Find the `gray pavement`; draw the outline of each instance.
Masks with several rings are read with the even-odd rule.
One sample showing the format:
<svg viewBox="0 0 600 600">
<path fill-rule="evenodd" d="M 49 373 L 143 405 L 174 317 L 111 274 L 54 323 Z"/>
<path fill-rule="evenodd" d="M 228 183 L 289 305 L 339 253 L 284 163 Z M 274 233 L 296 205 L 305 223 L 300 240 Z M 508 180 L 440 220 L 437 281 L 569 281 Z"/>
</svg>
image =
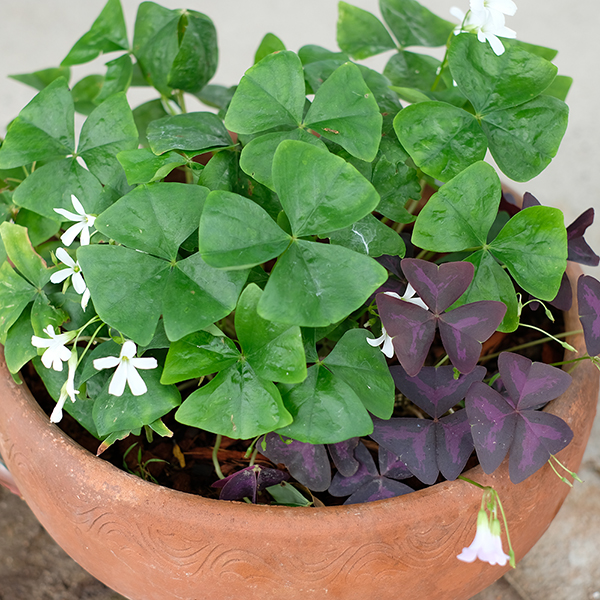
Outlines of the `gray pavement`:
<svg viewBox="0 0 600 600">
<path fill-rule="evenodd" d="M 545 204 L 559 207 L 565 212 L 567 224 L 590 206 L 600 209 L 600 196 L 595 186 L 600 153 L 600 121 L 597 117 L 597 99 L 600 95 L 597 60 L 600 55 L 600 39 L 596 33 L 600 19 L 600 6 L 596 0 L 580 0 L 566 4 L 561 0 L 516 0 L 519 10 L 507 23 L 523 40 L 560 49 L 556 62 L 560 73 L 576 79 L 568 99 L 571 110 L 570 123 L 558 156 L 546 171 L 527 184 L 511 184 L 518 192 L 530 191 Z M 600 423 L 597 419 L 580 473 L 585 483 L 575 487 L 548 531 L 517 568 L 478 596 L 476 600 L 600 600 Z M 222 61 L 215 82 L 225 84 L 234 84 L 247 68 L 264 33 L 272 30 L 292 51 L 309 42 L 335 50 L 335 28 L 337 5 L 336 0 L 186 0 L 164 0 L 158 2 L 170 8 L 186 7 L 206 13 L 217 23 Z M 9 122 L 36 92 L 5 76 L 56 66 L 105 5 L 105 0 L 0 0 L 2 27 L 0 38 L 0 136 Z M 0 600 L 119 600 L 119 596 L 89 576 L 57 547 L 21 500 L 0 487 Z M 431 10 L 446 17 L 452 4 L 467 9 L 468 0 L 421 0 Z M 102 72 L 102 65 L 112 57 L 103 58 L 74 70 L 73 83 L 91 72 Z M 122 0 L 126 18 L 131 31 L 138 0 Z M 585 236 L 597 252 L 600 248 L 600 222 Z M 353 4 L 378 14 L 377 0 L 348 0 Z M 131 101 L 133 107 L 149 98 L 135 90 Z M 382 67 L 387 57 L 371 58 L 369 66 Z M 590 274 L 600 277 L 600 269 L 590 269 Z M 199 105 L 190 110 L 203 110 Z"/>
</svg>

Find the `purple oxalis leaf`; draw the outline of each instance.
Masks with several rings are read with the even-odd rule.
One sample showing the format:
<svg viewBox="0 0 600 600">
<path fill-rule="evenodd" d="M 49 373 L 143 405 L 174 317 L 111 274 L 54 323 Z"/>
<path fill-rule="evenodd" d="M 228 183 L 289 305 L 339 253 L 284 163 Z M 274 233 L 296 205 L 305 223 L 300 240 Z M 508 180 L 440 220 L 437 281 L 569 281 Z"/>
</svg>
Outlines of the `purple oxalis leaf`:
<svg viewBox="0 0 600 600">
<path fill-rule="evenodd" d="M 371 454 L 363 444 L 359 443 L 355 450 L 355 456 L 360 465 L 356 473 L 350 477 L 345 477 L 340 473 L 336 473 L 328 492 L 335 497 L 351 495 L 343 504 L 354 504 L 374 501 L 398 496 L 414 491 L 410 487 L 383 475 L 379 475 Z"/>
<path fill-rule="evenodd" d="M 525 192 L 523 196 L 522 208 L 523 210 L 530 207 L 535 206 L 541 206 L 541 204 L 531 193 L 527 192 Z"/>
<path fill-rule="evenodd" d="M 563 420 L 556 416 L 545 412 L 524 409 L 521 413 L 522 418 L 517 421 L 509 462 L 509 473 L 511 481 L 516 484 L 522 481 L 534 473 L 537 469 L 548 461 L 551 454 L 555 454 L 568 445 L 573 437 L 573 432 Z"/>
<path fill-rule="evenodd" d="M 328 491 L 332 495 L 337 497 L 348 496 L 352 494 L 375 477 L 379 475 L 374 461 L 368 449 L 360 442 L 354 450 L 355 457 L 359 466 L 356 472 L 350 476 L 344 476 L 341 472 L 335 473 Z"/>
<path fill-rule="evenodd" d="M 554 454 L 566 446 L 572 438 L 571 429 L 560 418 L 534 410 L 561 395 L 569 386 L 571 378 L 568 374 L 554 367 L 541 363 L 535 363 L 522 356 L 507 352 L 500 355 L 498 363 L 502 381 L 508 395 L 504 396 L 481 382 L 473 383 L 467 394 L 465 403 L 477 454 L 484 472 L 491 473 L 498 467 L 508 452 L 510 452 L 509 473 L 512 481 L 516 483 L 528 477 L 540 468 Z"/>
<path fill-rule="evenodd" d="M 369 436 L 382 446 L 396 455 L 404 462 L 413 474 L 423 482 L 430 485 L 436 482 L 439 472 L 436 458 L 435 441 L 435 429 L 433 420 L 409 418 L 392 418 L 388 420 L 374 419 L 374 432 Z"/>
<path fill-rule="evenodd" d="M 583 275 L 578 278 L 577 293 L 579 317 L 583 328 L 584 336 L 588 353 L 591 356 L 597 356 L 600 352 L 600 282 L 593 277 L 587 275 Z"/>
<path fill-rule="evenodd" d="M 553 366 L 538 362 L 534 362 L 518 354 L 508 352 L 504 352 L 499 355 L 498 364 L 504 386 L 516 408 L 520 410 L 539 408 L 559 396 L 567 390 L 572 381 L 572 377 L 567 373 Z"/>
<path fill-rule="evenodd" d="M 394 454 L 383 447 L 379 446 L 378 456 L 379 470 L 382 476 L 397 480 L 409 478 L 413 476 L 412 472 L 408 469 L 407 465 Z"/>
<path fill-rule="evenodd" d="M 345 477 L 349 477 L 355 474 L 359 467 L 359 463 L 354 454 L 359 442 L 359 438 L 356 437 L 336 444 L 331 444 L 327 446 L 331 457 L 338 471 Z"/>
<path fill-rule="evenodd" d="M 462 375 L 455 379 L 453 367 L 447 366 L 437 367 L 423 367 L 416 376 L 410 377 L 401 366 L 391 366 L 390 370 L 396 386 L 400 392 L 430 416 L 434 418 L 442 417 L 446 412 L 464 398 L 471 384 L 476 381 L 481 381 L 487 373 L 485 367 L 479 366 L 467 375 Z"/>
<path fill-rule="evenodd" d="M 383 476 L 379 476 L 370 480 L 369 482 L 362 486 L 343 503 L 346 505 L 371 502 L 400 496 L 415 491 L 405 484 Z"/>
<path fill-rule="evenodd" d="M 282 463 L 286 466 L 290 473 L 298 482 L 314 491 L 326 491 L 331 481 L 331 469 L 329 459 L 324 445 L 318 445 L 291 440 L 285 443 L 277 433 L 269 433 L 258 442 L 261 453 L 275 463 Z"/>
<path fill-rule="evenodd" d="M 380 317 L 388 335 L 392 337 L 392 341 L 396 355 L 403 366 L 410 375 L 416 375 L 423 365 L 435 335 L 436 323 L 432 313 L 417 305 L 385 294 L 377 294 L 377 304 Z"/>
<path fill-rule="evenodd" d="M 449 262 L 438 266 L 428 261 L 417 259 L 403 259 L 401 263 L 404 274 L 417 293 L 434 314 L 438 315 L 444 311 L 451 305 L 466 291 L 474 276 L 474 264 L 467 262 Z"/>
<path fill-rule="evenodd" d="M 593 222 L 594 218 L 594 208 L 589 208 L 576 219 L 572 224 L 567 227 L 568 251 L 568 260 L 588 266 L 597 266 L 600 262 L 600 257 L 592 250 L 583 237 L 586 230 Z"/>
<path fill-rule="evenodd" d="M 481 466 L 485 473 L 492 473 L 502 462 L 508 451 L 513 440 L 518 416 L 513 405 L 508 402 L 503 396 L 485 384 L 477 381 L 470 388 L 467 394 L 465 404 L 474 443 Z"/>
<path fill-rule="evenodd" d="M 474 369 L 481 354 L 482 342 L 486 341 L 496 330 L 504 317 L 507 308 L 504 303 L 497 301 L 478 301 L 463 305 L 451 311 L 442 314 L 438 322 L 443 345 L 453 365 L 462 373 L 469 373 Z"/>
<path fill-rule="evenodd" d="M 461 474 L 473 450 L 474 446 L 471 430 L 466 411 L 462 409 L 441 419 L 436 425 L 436 455 L 438 467 L 443 476 L 448 480 L 454 480 Z"/>
<path fill-rule="evenodd" d="M 253 465 L 236 472 L 221 480 L 214 482 L 211 487 L 221 488 L 220 499 L 225 500 L 239 500 L 245 497 L 250 498 L 253 503 L 256 503 L 257 497 L 257 493 L 268 487 L 278 484 L 285 480 L 289 479 L 289 475 L 283 471 L 276 469 L 265 468 L 258 465 Z"/>
<path fill-rule="evenodd" d="M 398 457 L 404 462 L 410 471 L 424 483 L 431 485 L 436 482 L 439 472 L 448 480 L 455 479 L 462 471 L 473 449 L 473 443 L 469 424 L 464 409 L 440 419 L 431 420 L 408 418 L 394 418 L 386 421 L 374 418 L 374 432 L 370 436 L 384 448 Z"/>
<path fill-rule="evenodd" d="M 431 311 L 415 304 L 386 294 L 377 294 L 377 304 L 381 321 L 392 341 L 396 355 L 409 376 L 417 375 L 424 363 L 435 335 L 435 329 L 439 325 L 443 343 L 453 365 L 461 372 L 468 373 L 475 367 L 481 351 L 481 343 L 488 339 L 503 319 L 506 309 L 505 303 L 494 301 L 483 301 L 467 304 L 448 312 L 442 312 L 464 292 L 472 280 L 474 266 L 470 263 L 446 263 L 438 267 L 426 261 L 415 259 L 404 259 L 402 263 L 409 281 Z"/>
</svg>

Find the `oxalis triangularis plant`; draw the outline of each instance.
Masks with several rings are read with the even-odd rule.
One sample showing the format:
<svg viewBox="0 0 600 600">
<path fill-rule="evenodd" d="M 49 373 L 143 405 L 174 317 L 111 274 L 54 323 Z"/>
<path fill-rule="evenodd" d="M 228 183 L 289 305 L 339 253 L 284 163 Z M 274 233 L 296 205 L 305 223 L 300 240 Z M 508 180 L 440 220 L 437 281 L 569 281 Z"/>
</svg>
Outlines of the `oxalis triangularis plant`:
<svg viewBox="0 0 600 600">
<path fill-rule="evenodd" d="M 412 492 L 406 481 L 427 485 L 460 477 L 473 451 L 487 474 L 509 456 L 510 479 L 518 484 L 547 463 L 570 472 L 553 456 L 569 443 L 573 433 L 561 419 L 539 410 L 569 387 L 571 376 L 557 366 L 533 361 L 512 349 L 497 356 L 497 369 L 481 346 L 493 334 L 535 329 L 530 315 L 568 309 L 573 299 L 565 271 L 568 260 L 597 266 L 599 259 L 582 238 L 594 218 L 591 208 L 565 229 L 563 214 L 526 194 L 521 208 L 504 197 L 497 169 L 484 161 L 488 148 L 506 178 L 527 182 L 548 166 L 566 130 L 569 78 L 556 73 L 553 50 L 520 42 L 504 22 L 517 8 L 511 0 L 471 0 L 469 10 L 451 9 L 459 23 L 440 18 L 413 0 L 379 0 L 382 18 L 340 1 L 337 36 L 340 52 L 309 44 L 293 53 L 272 33 L 262 39 L 253 64 L 235 87 L 210 83 L 217 66 L 216 30 L 209 17 L 191 10 L 169 10 L 149 1 L 140 4 L 130 44 L 119 0 L 109 0 L 90 30 L 77 41 L 60 66 L 14 77 L 41 90 L 9 126 L 0 150 L 2 224 L 0 228 L 0 338 L 8 367 L 15 377 L 30 360 L 56 404 L 50 421 L 60 422 L 65 409 L 99 441 L 98 453 L 131 434 L 170 437 L 177 422 L 212 435 L 215 486 L 223 499 L 309 506 L 325 491 L 350 503 L 375 501 Z M 476 538 L 457 558 L 504 564 L 515 555 L 504 553 L 500 536 L 502 505 L 495 490 L 483 487 Z M 588 275 L 578 279 L 577 303 L 589 354 L 573 360 L 597 360 L 600 349 L 600 283 Z M 247 466 L 223 476 L 219 448 L 224 437 L 245 442 Z M 71 67 L 103 55 L 111 55 L 103 75 L 88 76 L 69 87 Z M 126 94 L 130 86 L 154 87 L 158 97 L 131 110 Z M 359 61 L 384 51 L 391 55 L 381 74 Z M 211 110 L 187 112 L 188 96 L 195 96 Z M 440 47 L 441 61 L 406 47 Z M 73 112 L 87 116 L 76 141 Z M 540 330 L 537 342 L 567 343 Z"/>
</svg>

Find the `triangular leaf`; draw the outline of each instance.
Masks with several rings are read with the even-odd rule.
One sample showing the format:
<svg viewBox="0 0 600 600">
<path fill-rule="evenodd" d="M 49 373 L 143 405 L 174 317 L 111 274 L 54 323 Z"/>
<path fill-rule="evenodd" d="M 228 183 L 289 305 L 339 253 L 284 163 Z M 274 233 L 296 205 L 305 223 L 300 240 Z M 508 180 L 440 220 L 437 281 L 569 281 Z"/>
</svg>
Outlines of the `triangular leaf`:
<svg viewBox="0 0 600 600">
<path fill-rule="evenodd" d="M 74 111 L 73 100 L 65 79 L 61 77 L 51 83 L 32 99 L 30 103 L 21 110 L 18 117 L 11 122 L 0 150 L 0 169 L 9 169 L 38 161 L 52 161 L 74 153 L 75 148 L 74 127 Z"/>
<path fill-rule="evenodd" d="M 293 422 L 288 426 L 278 430 L 277 433 L 304 442 L 315 444 L 331 444 L 343 441 L 353 437 L 368 435 L 372 430 L 371 418 L 359 399 L 349 386 L 322 365 L 318 364 L 309 368 L 307 377 L 304 382 L 294 386 L 281 386 L 283 402 L 293 417 Z"/>
<path fill-rule="evenodd" d="M 290 439 L 284 440 L 277 433 L 268 433 L 258 444 L 261 453 L 276 464 L 283 463 L 294 478 L 303 485 L 314 491 L 326 491 L 331 481 L 331 467 L 324 445 L 303 443 L 299 441 Z"/>
<path fill-rule="evenodd" d="M 258 312 L 263 318 L 284 323 L 297 324 L 303 327 L 323 327 L 339 321 L 361 306 L 367 299 L 387 278 L 386 270 L 372 259 L 339 246 L 297 240 L 291 244 L 275 265 L 258 306 Z"/>
<path fill-rule="evenodd" d="M 286 140 L 278 146 L 273 162 L 273 183 L 292 228 L 294 235 L 301 236 L 325 233 L 348 226 L 370 213 L 378 204 L 379 196 L 371 184 L 349 163 L 325 150 L 300 141 Z"/>
<path fill-rule="evenodd" d="M 118 50 L 128 50 L 127 32 L 120 0 L 108 0 L 102 11 L 88 31 L 77 41 L 61 64 L 66 65 L 75 65 L 89 62 L 104 52 L 110 52 Z"/>
<path fill-rule="evenodd" d="M 210 190 L 201 186 L 192 186 L 180 183 L 158 183 L 160 184 L 139 186 L 116 202 L 96 219 L 95 227 L 109 238 L 127 246 L 170 260 L 176 259 L 179 246 L 197 229 L 205 200 Z"/>
<path fill-rule="evenodd" d="M 452 38 L 449 51 L 448 60 L 453 79 L 480 115 L 522 104 L 540 95 L 553 81 L 558 70 L 553 64 L 541 57 L 518 47 L 510 46 L 498 57 L 487 43 L 481 43 L 474 35 L 463 34 Z"/>
<path fill-rule="evenodd" d="M 422 102 L 407 107 L 400 111 L 394 120 L 394 128 L 400 142 L 414 160 L 417 166 L 429 175 L 445 182 L 450 180 L 472 164 L 485 158 L 487 147 L 487 139 L 475 117 L 462 109 L 442 102 Z"/>
<path fill-rule="evenodd" d="M 577 290 L 578 308 L 579 316 L 584 333 L 585 341 L 589 356 L 597 356 L 600 352 L 600 282 L 591 276 L 583 275 L 578 278 Z"/>
<path fill-rule="evenodd" d="M 121 151 L 137 148 L 138 144 L 138 134 L 131 110 L 124 92 L 120 92 L 110 97 L 94 110 L 82 126 L 78 148 L 78 153 L 85 161 L 90 171 L 99 178 L 103 184 L 113 186 L 124 174 L 122 167 L 116 158 L 116 154 Z"/>
<path fill-rule="evenodd" d="M 452 252 L 486 245 L 488 233 L 495 219 L 501 196 L 501 186 L 499 178 L 492 166 L 484 162 L 477 162 L 463 171 L 432 196 L 420 213 L 415 224 L 412 240 L 415 245 L 421 248 L 438 252 Z"/>
<path fill-rule="evenodd" d="M 567 127 L 568 117 L 568 107 L 564 102 L 552 97 L 543 95 L 519 106 L 486 114 L 482 117 L 481 125 L 488 138 L 490 151 L 503 173 L 515 181 L 523 182 L 528 181 L 542 172 L 549 164 L 556 154 Z"/>
<path fill-rule="evenodd" d="M 15 203 L 49 219 L 60 221 L 65 219 L 53 209 L 60 208 L 73 212 L 71 195 L 75 195 L 85 208 L 87 214 L 98 214 L 108 207 L 107 196 L 102 194 L 102 186 L 97 178 L 73 159 L 65 159 L 41 166 L 28 176 L 16 189 L 13 198 Z"/>
<path fill-rule="evenodd" d="M 505 315 L 506 307 L 502 302 L 490 301 L 480 301 L 467 304 L 445 313 L 440 318 L 438 324 L 443 345 L 453 365 L 462 373 L 469 373 L 473 370 L 481 355 L 482 343 L 488 339 L 496 330 Z"/>
<path fill-rule="evenodd" d="M 290 423 L 293 419 L 282 403 L 279 392 L 273 383 L 259 379 L 247 361 L 240 361 L 220 373 L 207 384 L 194 392 L 185 401 L 174 416 L 179 422 L 236 439 L 249 439 L 268 432 Z"/>
<path fill-rule="evenodd" d="M 434 47 L 445 45 L 455 25 L 437 16 L 415 0 L 380 0 L 381 11 L 385 21 L 402 47 L 417 45 Z"/>
<path fill-rule="evenodd" d="M 235 316 L 235 328 L 245 356 L 257 374 L 261 378 L 284 383 L 299 383 L 306 378 L 306 360 L 304 352 L 301 332 L 299 326 L 284 325 L 266 320 L 259 316 L 256 309 L 263 292 L 256 284 L 249 284 L 239 298 Z"/>
<path fill-rule="evenodd" d="M 288 51 L 282 51 L 268 56 L 246 71 L 230 103 L 225 120 L 225 125 L 228 130 L 247 134 L 258 133 L 277 126 L 297 127 L 301 125 L 305 99 L 305 87 L 301 61 L 295 53 Z"/>
<path fill-rule="evenodd" d="M 349 62 L 337 68 L 318 90 L 304 120 L 307 127 L 317 132 L 324 137 L 340 145 L 354 156 L 366 161 L 371 161 L 375 158 L 381 138 L 382 117 L 373 94 L 366 84 L 358 67 Z"/>
<path fill-rule="evenodd" d="M 176 383 L 214 373 L 225 369 L 239 360 L 240 354 L 233 341 L 224 336 L 215 336 L 205 331 L 198 331 L 170 344 L 161 379 L 161 383 L 165 384 Z"/>
<path fill-rule="evenodd" d="M 498 235 L 490 244 L 490 250 L 494 256 L 506 264 L 511 275 L 521 287 L 537 298 L 548 301 L 553 300 L 559 289 L 563 273 L 566 269 L 567 247 L 567 236 L 562 212 L 558 209 L 541 206 L 533 206 L 518 213 L 507 223 Z"/>
<path fill-rule="evenodd" d="M 394 385 L 385 358 L 379 350 L 366 343 L 367 334 L 365 330 L 354 329 L 345 333 L 328 356 L 322 361 L 333 373 L 351 387 L 369 412 L 382 419 L 387 419 L 391 417 L 394 406 Z"/>
<path fill-rule="evenodd" d="M 148 126 L 146 134 L 150 147 L 155 154 L 159 155 L 171 150 L 176 149 L 196 152 L 212 148 L 227 147 L 232 145 L 232 141 L 220 118 L 213 113 L 205 112 L 191 112 L 162 118 L 151 122 Z"/>
<path fill-rule="evenodd" d="M 133 395 L 127 385 L 121 397 L 108 394 L 108 383 L 94 402 L 93 417 L 99 435 L 103 437 L 111 433 L 125 429 L 131 429 L 148 425 L 166 414 L 181 404 L 181 396 L 176 386 L 165 386 L 160 384 L 160 369 L 138 371 L 149 390 L 141 397 Z"/>
<path fill-rule="evenodd" d="M 251 200 L 230 192 L 218 190 L 210 192 L 206 200 L 199 227 L 199 248 L 203 258 L 209 264 L 217 268 L 247 268 L 260 264 L 278 256 L 289 246 L 291 239 L 273 220 L 264 209 Z"/>
<path fill-rule="evenodd" d="M 370 13 L 357 7 L 342 1 L 338 4 L 339 13 L 337 27 L 337 43 L 342 50 L 357 59 L 364 59 L 395 48 L 396 44 L 379 19 Z"/>
</svg>

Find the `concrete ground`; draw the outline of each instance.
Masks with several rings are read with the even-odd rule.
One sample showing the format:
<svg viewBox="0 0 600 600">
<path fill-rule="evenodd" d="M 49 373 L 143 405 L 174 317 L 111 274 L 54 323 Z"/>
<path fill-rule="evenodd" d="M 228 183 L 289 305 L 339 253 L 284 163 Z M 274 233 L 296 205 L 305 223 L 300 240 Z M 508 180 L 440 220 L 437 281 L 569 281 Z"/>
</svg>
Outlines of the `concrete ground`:
<svg viewBox="0 0 600 600">
<path fill-rule="evenodd" d="M 597 99 L 600 95 L 598 73 L 600 5 L 594 0 L 566 3 L 559 0 L 516 0 L 519 10 L 507 23 L 523 40 L 560 49 L 556 62 L 560 73 L 576 79 L 567 101 L 571 108 L 570 124 L 557 157 L 546 171 L 527 184 L 512 184 L 519 192 L 530 191 L 543 203 L 563 209 L 567 224 L 590 206 L 600 208 L 600 197 L 594 185 L 600 157 L 600 121 L 597 117 Z M 477 600 L 600 600 L 600 421 L 596 422 L 580 474 L 586 483 L 576 486 L 546 534 L 517 568 L 480 595 Z M 277 34 L 292 51 L 312 42 L 336 50 L 335 31 L 337 3 L 333 0 L 252 0 L 161 0 L 169 8 L 185 7 L 207 13 L 218 26 L 222 62 L 214 82 L 233 85 L 251 64 L 256 47 L 267 31 Z M 0 134 L 35 93 L 32 89 L 6 78 L 8 74 L 29 72 L 57 65 L 78 37 L 92 24 L 106 0 L 0 0 L 2 27 L 0 38 Z M 21 500 L 0 487 L 0 600 L 119 600 L 119 596 L 88 575 L 56 546 Z M 451 5 L 467 9 L 467 0 L 421 0 L 428 8 L 448 19 Z M 73 83 L 91 72 L 102 72 L 102 65 L 112 57 L 103 58 L 74 71 Z M 122 0 L 126 19 L 131 30 L 139 1 Z M 600 224 L 594 225 L 585 238 L 600 252 Z M 353 4 L 378 14 L 377 0 L 349 0 Z M 135 90 L 131 101 L 133 107 L 150 98 Z M 369 66 L 383 66 L 387 57 L 370 59 Z M 600 277 L 598 268 L 588 273 Z"/>
</svg>

